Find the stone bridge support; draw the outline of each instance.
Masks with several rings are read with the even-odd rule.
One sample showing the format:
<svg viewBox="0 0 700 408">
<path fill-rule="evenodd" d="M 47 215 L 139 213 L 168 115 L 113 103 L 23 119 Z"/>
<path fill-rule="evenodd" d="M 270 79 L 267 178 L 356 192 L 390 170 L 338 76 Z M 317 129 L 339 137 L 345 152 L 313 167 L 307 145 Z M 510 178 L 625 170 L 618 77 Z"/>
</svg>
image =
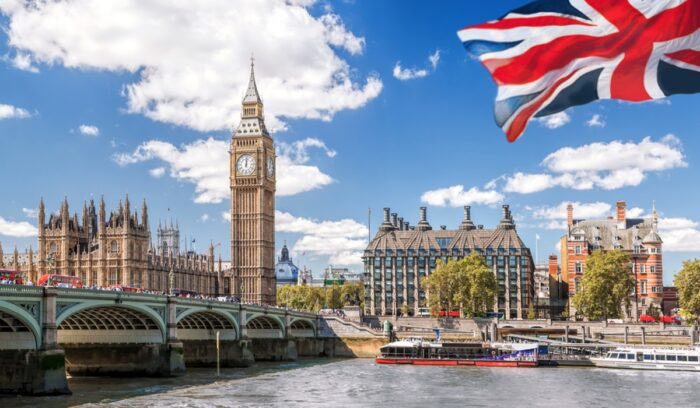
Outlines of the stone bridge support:
<svg viewBox="0 0 700 408">
<path fill-rule="evenodd" d="M 65 368 L 65 352 L 57 346 L 56 323 L 56 293 L 54 289 L 44 288 L 41 311 L 41 347 L 34 350 L 0 350 L 0 392 L 30 395 L 48 395 L 67 394 L 71 393 L 67 383 Z"/>
</svg>

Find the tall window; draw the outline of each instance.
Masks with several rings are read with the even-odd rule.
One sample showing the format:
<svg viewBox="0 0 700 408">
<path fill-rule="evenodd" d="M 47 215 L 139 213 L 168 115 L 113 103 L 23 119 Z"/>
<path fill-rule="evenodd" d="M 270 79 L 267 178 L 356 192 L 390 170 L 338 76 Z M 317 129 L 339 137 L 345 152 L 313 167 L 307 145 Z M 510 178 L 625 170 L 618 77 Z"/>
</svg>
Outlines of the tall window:
<svg viewBox="0 0 700 408">
<path fill-rule="evenodd" d="M 582 263 L 577 261 L 575 264 L 575 271 L 578 275 L 579 274 L 583 272 L 583 268 Z"/>
<path fill-rule="evenodd" d="M 581 279 L 579 278 L 575 278 L 574 283 L 574 289 L 575 293 L 578 293 L 580 289 L 581 283 Z"/>
<path fill-rule="evenodd" d="M 580 255 L 581 253 L 581 247 L 580 245 L 576 245 L 575 248 L 575 254 Z"/>
<path fill-rule="evenodd" d="M 53 241 L 50 245 L 49 249 L 49 253 L 55 255 L 57 252 L 57 244 L 54 242 Z"/>
<path fill-rule="evenodd" d="M 118 241 L 111 241 L 110 246 L 110 253 L 114 254 L 118 253 L 119 249 L 119 244 L 116 242 Z"/>
<path fill-rule="evenodd" d="M 640 293 L 642 294 L 646 294 L 647 292 L 647 281 L 645 280 L 640 280 Z"/>
<path fill-rule="evenodd" d="M 656 270 L 655 265 L 650 265 L 649 270 L 650 273 L 654 274 Z"/>
</svg>

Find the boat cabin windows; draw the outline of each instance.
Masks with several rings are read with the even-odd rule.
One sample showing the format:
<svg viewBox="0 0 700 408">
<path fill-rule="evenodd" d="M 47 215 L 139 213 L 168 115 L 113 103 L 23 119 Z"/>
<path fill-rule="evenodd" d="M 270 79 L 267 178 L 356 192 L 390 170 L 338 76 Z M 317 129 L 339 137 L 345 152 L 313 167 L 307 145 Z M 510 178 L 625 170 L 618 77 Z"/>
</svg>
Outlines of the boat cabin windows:
<svg viewBox="0 0 700 408">
<path fill-rule="evenodd" d="M 635 360 L 635 355 L 631 353 L 627 353 L 629 354 L 626 354 L 626 359 L 629 360 Z"/>
<path fill-rule="evenodd" d="M 688 360 L 688 356 L 683 355 L 679 355 L 678 357 L 678 361 L 681 362 L 687 362 Z"/>
<path fill-rule="evenodd" d="M 666 360 L 666 356 L 664 355 L 656 355 L 656 360 L 659 361 L 664 361 Z"/>
<path fill-rule="evenodd" d="M 677 356 L 675 355 L 667 355 L 666 357 L 667 361 L 675 361 L 677 360 Z"/>
<path fill-rule="evenodd" d="M 644 354 L 644 360 L 647 361 L 653 361 L 653 355 L 648 354 Z"/>
<path fill-rule="evenodd" d="M 688 361 L 691 362 L 696 362 L 696 364 L 699 360 L 698 356 L 688 356 Z"/>
</svg>

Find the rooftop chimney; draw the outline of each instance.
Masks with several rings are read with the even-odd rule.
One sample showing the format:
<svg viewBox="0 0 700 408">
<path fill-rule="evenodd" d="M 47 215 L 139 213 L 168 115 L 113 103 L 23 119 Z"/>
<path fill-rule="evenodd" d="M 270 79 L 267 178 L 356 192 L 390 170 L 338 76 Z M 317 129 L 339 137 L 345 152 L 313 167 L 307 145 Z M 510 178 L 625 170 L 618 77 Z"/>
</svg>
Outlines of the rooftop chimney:
<svg viewBox="0 0 700 408">
<path fill-rule="evenodd" d="M 425 207 L 420 207 L 420 220 L 416 227 L 417 227 L 418 230 L 423 231 L 431 230 L 432 229 L 428 222 L 427 221 L 427 208 Z"/>
<path fill-rule="evenodd" d="M 464 215 L 463 220 L 459 228 L 461 230 L 472 230 L 476 228 L 471 219 L 470 208 L 470 206 L 464 206 Z"/>
<path fill-rule="evenodd" d="M 503 217 L 501 221 L 498 226 L 499 229 L 510 229 L 514 228 L 514 223 L 513 225 L 511 214 L 508 205 L 504 205 L 502 206 L 503 210 Z"/>
<path fill-rule="evenodd" d="M 626 205 L 625 201 L 618 201 L 616 205 L 616 218 L 619 224 L 620 223 L 625 223 L 626 221 Z"/>
<path fill-rule="evenodd" d="M 394 228 L 398 228 L 398 214 L 396 213 L 392 213 L 391 216 L 391 222 L 394 227 Z"/>
<path fill-rule="evenodd" d="M 381 224 L 379 229 L 382 231 L 390 231 L 394 229 L 394 225 L 392 225 L 390 217 L 390 208 L 387 207 L 383 209 L 383 223 Z"/>
<path fill-rule="evenodd" d="M 573 205 L 570 203 L 568 203 L 567 206 L 567 225 L 570 227 L 574 226 L 573 225 Z"/>
<path fill-rule="evenodd" d="M 403 217 L 399 217 L 398 220 L 398 229 L 400 230 L 404 230 L 404 224 Z"/>
</svg>

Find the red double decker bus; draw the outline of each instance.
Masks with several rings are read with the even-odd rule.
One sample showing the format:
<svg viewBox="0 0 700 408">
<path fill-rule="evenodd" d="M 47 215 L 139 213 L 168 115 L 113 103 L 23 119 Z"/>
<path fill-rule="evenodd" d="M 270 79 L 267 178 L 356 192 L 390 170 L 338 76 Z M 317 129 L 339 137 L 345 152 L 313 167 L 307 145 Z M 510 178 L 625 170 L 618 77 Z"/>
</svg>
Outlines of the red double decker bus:
<svg viewBox="0 0 700 408">
<path fill-rule="evenodd" d="M 78 277 L 62 275 L 52 274 L 42 275 L 38 280 L 36 285 L 40 286 L 65 287 L 78 288 L 82 288 L 83 286 L 82 281 Z"/>
<path fill-rule="evenodd" d="M 0 269 L 0 282 L 6 282 L 10 284 L 17 284 L 21 285 L 25 283 L 21 273 L 13 270 Z"/>
</svg>

